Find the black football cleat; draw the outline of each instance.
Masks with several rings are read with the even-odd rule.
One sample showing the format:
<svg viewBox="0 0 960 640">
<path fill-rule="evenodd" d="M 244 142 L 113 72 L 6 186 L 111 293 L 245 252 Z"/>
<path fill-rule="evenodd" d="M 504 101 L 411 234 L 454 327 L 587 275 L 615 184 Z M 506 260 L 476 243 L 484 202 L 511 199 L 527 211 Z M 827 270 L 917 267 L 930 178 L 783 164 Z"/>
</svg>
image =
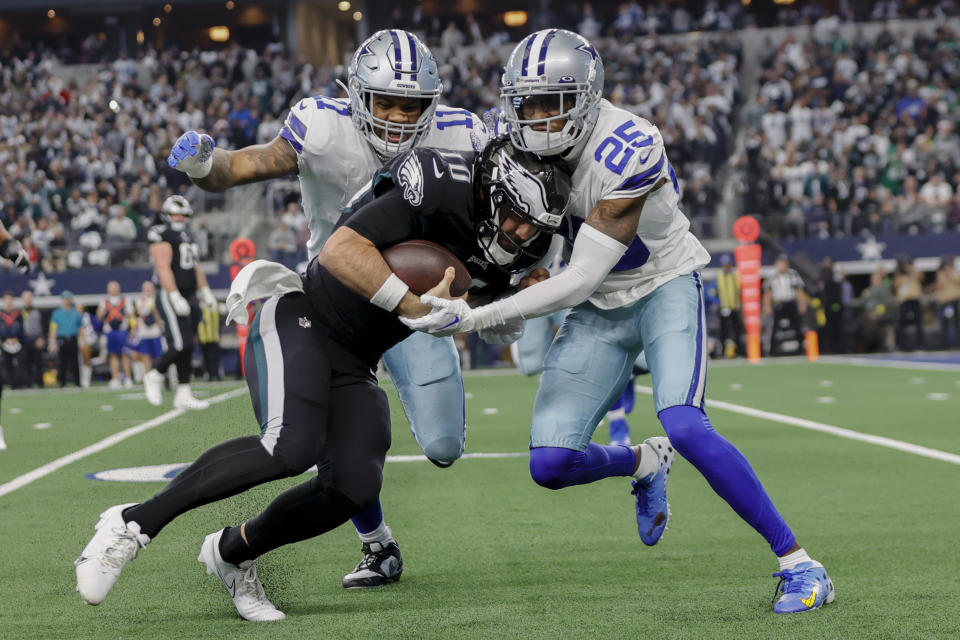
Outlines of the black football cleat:
<svg viewBox="0 0 960 640">
<path fill-rule="evenodd" d="M 385 545 L 379 542 L 363 543 L 362 548 L 364 557 L 351 573 L 344 576 L 342 582 L 343 588 L 350 589 L 368 588 L 381 586 L 387 583 L 399 580 L 403 569 L 402 557 L 398 545 L 394 542 L 390 542 Z"/>
</svg>

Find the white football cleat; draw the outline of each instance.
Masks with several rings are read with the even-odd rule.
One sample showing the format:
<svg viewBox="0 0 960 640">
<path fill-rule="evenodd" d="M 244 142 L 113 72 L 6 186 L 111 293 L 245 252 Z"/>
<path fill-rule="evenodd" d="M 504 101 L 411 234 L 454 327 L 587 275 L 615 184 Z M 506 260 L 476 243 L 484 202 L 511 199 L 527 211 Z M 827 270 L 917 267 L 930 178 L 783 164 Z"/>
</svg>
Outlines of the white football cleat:
<svg viewBox="0 0 960 640">
<path fill-rule="evenodd" d="M 201 410 L 209 407 L 209 401 L 198 399 L 192 395 L 189 385 L 185 384 L 180 384 L 177 388 L 173 403 L 175 409 L 192 409 Z"/>
<path fill-rule="evenodd" d="M 257 576 L 256 568 L 252 560 L 245 561 L 238 566 L 224 560 L 220 554 L 219 545 L 224 529 L 206 536 L 197 560 L 205 564 L 207 574 L 216 575 L 221 579 L 232 599 L 238 614 L 243 618 L 250 621 L 277 621 L 285 619 L 285 614 L 277 609 L 267 598 L 262 585 Z"/>
<path fill-rule="evenodd" d="M 112 378 L 108 384 L 108 388 L 112 390 L 115 389 L 120 389 L 122 385 L 120 378 Z"/>
<path fill-rule="evenodd" d="M 0 427 L 0 451 L 7 450 L 7 443 L 5 442 L 4 435 L 2 427 Z"/>
<path fill-rule="evenodd" d="M 129 503 L 113 506 L 100 514 L 100 519 L 95 526 L 96 532 L 74 563 L 77 582 L 76 589 L 87 604 L 97 605 L 104 600 L 116 582 L 125 565 L 137 556 L 138 550 L 150 542 L 150 537 L 140 532 L 140 526 L 135 522 L 124 523 L 121 512 L 137 503 Z"/>
<path fill-rule="evenodd" d="M 133 384 L 133 380 L 129 377 L 125 377 L 123 381 L 123 388 L 126 389 L 132 389 L 134 385 Z"/>
<path fill-rule="evenodd" d="M 152 406 L 159 406 L 162 404 L 163 384 L 164 379 L 162 374 L 153 368 L 144 375 L 143 381 L 146 399 Z"/>
</svg>

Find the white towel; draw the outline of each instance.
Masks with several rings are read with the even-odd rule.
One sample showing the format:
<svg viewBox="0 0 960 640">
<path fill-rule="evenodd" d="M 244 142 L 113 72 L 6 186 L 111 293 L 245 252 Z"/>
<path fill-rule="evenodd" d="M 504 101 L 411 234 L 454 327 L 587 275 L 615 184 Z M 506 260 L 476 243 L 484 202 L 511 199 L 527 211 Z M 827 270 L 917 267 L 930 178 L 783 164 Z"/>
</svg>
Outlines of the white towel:
<svg viewBox="0 0 960 640">
<path fill-rule="evenodd" d="M 229 310 L 225 322 L 228 326 L 232 321 L 245 326 L 248 322 L 247 304 L 258 299 L 284 295 L 291 292 L 303 292 L 303 284 L 300 276 L 283 265 L 265 260 L 255 260 L 242 268 L 231 285 L 230 291 L 226 299 L 226 304 Z"/>
</svg>

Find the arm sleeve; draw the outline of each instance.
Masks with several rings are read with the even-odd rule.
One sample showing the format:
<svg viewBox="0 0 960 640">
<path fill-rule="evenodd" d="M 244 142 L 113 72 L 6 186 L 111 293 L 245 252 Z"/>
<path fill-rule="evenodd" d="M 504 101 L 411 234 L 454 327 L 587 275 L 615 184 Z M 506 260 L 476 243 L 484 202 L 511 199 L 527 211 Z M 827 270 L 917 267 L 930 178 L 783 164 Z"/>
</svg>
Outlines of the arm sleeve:
<svg viewBox="0 0 960 640">
<path fill-rule="evenodd" d="M 550 314 L 558 310 L 578 305 L 588 299 L 628 249 L 625 245 L 590 226 L 582 225 L 575 240 L 569 265 L 558 275 L 536 284 L 511 296 L 474 310 L 474 315 L 479 329 Z"/>
</svg>

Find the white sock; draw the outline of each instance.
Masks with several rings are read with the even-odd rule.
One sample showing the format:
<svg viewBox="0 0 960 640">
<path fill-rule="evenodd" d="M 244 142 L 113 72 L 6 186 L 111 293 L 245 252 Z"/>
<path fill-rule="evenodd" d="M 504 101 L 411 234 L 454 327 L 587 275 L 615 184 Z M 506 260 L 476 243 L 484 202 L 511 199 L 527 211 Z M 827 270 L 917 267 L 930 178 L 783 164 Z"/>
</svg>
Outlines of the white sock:
<svg viewBox="0 0 960 640">
<path fill-rule="evenodd" d="M 783 556 L 779 556 L 778 559 L 781 571 L 794 568 L 797 565 L 804 562 L 813 562 L 815 566 L 823 566 L 811 558 L 803 548 L 798 549 L 798 550 Z"/>
<path fill-rule="evenodd" d="M 658 471 L 660 463 L 658 453 L 648 444 L 644 443 L 639 446 L 640 456 L 640 462 L 638 467 L 632 476 L 638 479 L 643 479 Z"/>
<path fill-rule="evenodd" d="M 144 363 L 138 360 L 132 363 L 132 369 L 134 382 L 138 383 L 142 382 L 145 366 L 144 368 Z"/>
<path fill-rule="evenodd" d="M 362 542 L 367 543 L 378 542 L 385 545 L 391 542 L 395 542 L 390 527 L 388 527 L 383 519 L 379 526 L 374 530 L 368 533 L 363 533 L 357 532 Z"/>
<path fill-rule="evenodd" d="M 5 450 L 7 449 L 7 445 L 4 439 L 4 436 L 2 427 L 0 427 L 0 450 Z"/>
</svg>

